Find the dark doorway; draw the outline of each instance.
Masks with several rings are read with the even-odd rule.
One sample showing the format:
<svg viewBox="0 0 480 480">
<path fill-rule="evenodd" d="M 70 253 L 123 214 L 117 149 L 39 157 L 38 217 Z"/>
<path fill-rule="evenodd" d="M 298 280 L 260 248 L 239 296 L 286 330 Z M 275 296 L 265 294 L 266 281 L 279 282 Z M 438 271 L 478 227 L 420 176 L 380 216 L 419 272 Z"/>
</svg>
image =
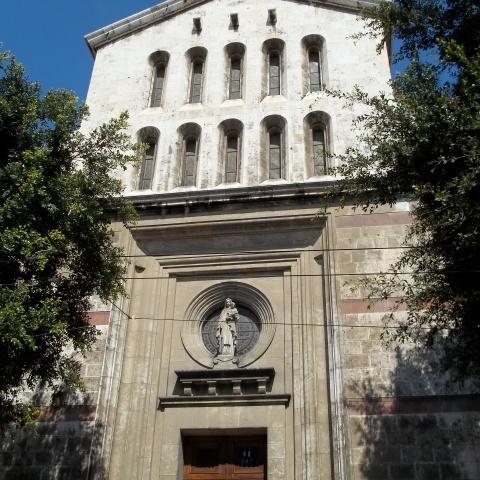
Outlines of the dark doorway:
<svg viewBox="0 0 480 480">
<path fill-rule="evenodd" d="M 267 480 L 267 457 L 266 436 L 206 436 L 184 437 L 184 480 Z"/>
</svg>

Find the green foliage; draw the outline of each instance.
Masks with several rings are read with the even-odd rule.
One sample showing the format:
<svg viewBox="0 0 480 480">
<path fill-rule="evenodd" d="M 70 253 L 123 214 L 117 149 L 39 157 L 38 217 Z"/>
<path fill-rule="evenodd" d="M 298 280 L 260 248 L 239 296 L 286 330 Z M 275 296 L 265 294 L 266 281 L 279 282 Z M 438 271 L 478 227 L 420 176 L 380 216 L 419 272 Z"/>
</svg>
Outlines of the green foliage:
<svg viewBox="0 0 480 480">
<path fill-rule="evenodd" d="M 89 298 L 96 294 L 105 301 L 123 293 L 122 282 L 125 266 L 120 250 L 112 245 L 110 223 L 114 213 L 127 225 L 134 217 L 133 207 L 121 197 L 122 183 L 111 174 L 119 169 L 125 169 L 128 163 L 137 160 L 137 150 L 133 148 L 126 133 L 127 115 L 123 114 L 86 135 L 79 132 L 79 126 L 87 114 L 87 108 L 72 94 L 63 90 L 51 91 L 41 97 L 39 85 L 28 80 L 22 67 L 6 53 L 0 53 L 0 368 L 0 419 L 26 422 L 34 412 L 27 404 L 23 404 L 18 397 L 24 387 L 33 389 L 39 384 L 56 388 L 81 389 L 79 365 L 73 356 L 85 353 L 96 339 L 96 329 L 88 323 Z"/>
<path fill-rule="evenodd" d="M 460 380 L 469 375 L 480 375 L 480 194 L 480 4 L 473 0 L 398 0 L 393 2 L 381 2 L 380 7 L 366 11 L 367 35 L 379 38 L 379 51 L 390 34 L 401 45 L 393 61 L 407 61 L 406 70 L 392 81 L 392 94 L 368 95 L 358 89 L 351 93 L 329 92 L 349 103 L 363 103 L 366 113 L 357 118 L 356 128 L 359 133 L 359 144 L 348 149 L 338 160 L 343 163 L 334 172 L 342 178 L 332 194 L 341 195 L 343 204 L 355 197 L 358 205 L 368 211 L 382 204 L 392 204 L 398 199 L 407 198 L 415 202 L 414 221 L 406 242 L 414 247 L 406 249 L 388 273 L 365 283 L 370 287 L 371 297 L 386 298 L 402 290 L 409 317 L 391 336 L 393 340 L 401 341 L 414 339 L 430 345 L 441 342 L 445 349 L 444 366 Z"/>
</svg>

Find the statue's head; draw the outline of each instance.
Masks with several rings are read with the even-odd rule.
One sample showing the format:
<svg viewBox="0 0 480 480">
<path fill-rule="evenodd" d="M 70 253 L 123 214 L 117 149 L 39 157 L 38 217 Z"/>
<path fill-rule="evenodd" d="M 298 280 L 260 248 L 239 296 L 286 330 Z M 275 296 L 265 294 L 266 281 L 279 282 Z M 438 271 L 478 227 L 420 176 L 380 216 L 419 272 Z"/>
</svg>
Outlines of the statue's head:
<svg viewBox="0 0 480 480">
<path fill-rule="evenodd" d="M 229 298 L 227 298 L 225 302 L 225 307 L 227 308 L 231 308 L 235 307 L 235 303 Z"/>
</svg>

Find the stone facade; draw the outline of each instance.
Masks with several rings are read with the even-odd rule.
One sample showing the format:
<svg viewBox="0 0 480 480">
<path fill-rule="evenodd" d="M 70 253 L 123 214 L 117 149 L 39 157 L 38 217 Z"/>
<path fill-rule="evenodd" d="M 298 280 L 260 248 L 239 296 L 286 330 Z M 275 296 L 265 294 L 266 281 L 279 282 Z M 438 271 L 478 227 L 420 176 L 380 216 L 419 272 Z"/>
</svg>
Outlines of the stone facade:
<svg viewBox="0 0 480 480">
<path fill-rule="evenodd" d="M 312 1 L 192 0 L 168 1 L 87 36 L 87 42 L 96 59 L 87 101 L 91 112 L 86 131 L 127 109 L 130 115 L 132 138 L 150 144 L 143 165 L 122 173 L 128 195 L 141 214 L 137 225 L 129 231 L 114 223 L 114 239 L 130 260 L 125 282 L 128 295 L 109 309 L 97 304 L 90 320 L 102 330 L 97 349 L 89 354 L 84 371 L 89 395 L 69 407 L 44 409 L 34 434 L 5 429 L 0 474 L 5 478 L 183 479 L 190 439 L 266 437 L 266 477 L 270 480 L 424 480 L 480 480 L 480 465 L 478 461 L 480 397 L 472 386 L 459 389 L 437 374 L 431 354 L 414 348 L 388 349 L 380 340 L 382 316 L 392 308 L 394 299 L 370 306 L 356 280 L 366 274 L 385 270 L 399 253 L 410 218 L 410 205 L 403 201 L 370 214 L 329 206 L 324 213 L 323 194 L 333 180 L 325 169 L 317 169 L 315 129 L 321 124 L 324 147 L 339 154 L 356 139 L 351 122 L 359 108 L 346 109 L 322 91 L 309 92 L 312 88 L 310 47 L 320 55 L 322 86 L 349 90 L 357 83 L 372 93 L 388 89 L 389 69 L 387 51 L 378 56 L 370 39 L 353 40 L 351 36 L 361 30 L 358 7 L 367 3 L 347 0 Z M 251 313 L 260 326 L 252 349 L 234 360 L 221 362 L 204 344 L 201 333 L 207 319 L 223 308 L 227 297 Z M 230 99 L 232 58 L 241 58 L 240 98 Z M 237 134 L 235 178 L 228 176 L 228 132 Z M 273 75 L 271 53 L 279 54 L 280 95 L 268 95 Z M 281 150 L 280 178 L 272 176 L 271 145 Z M 193 75 L 201 71 L 201 102 L 192 102 Z M 193 175 L 184 165 L 194 157 Z M 193 137 L 197 143 L 190 152 L 186 144 Z M 281 131 L 281 144 L 270 137 Z"/>
</svg>

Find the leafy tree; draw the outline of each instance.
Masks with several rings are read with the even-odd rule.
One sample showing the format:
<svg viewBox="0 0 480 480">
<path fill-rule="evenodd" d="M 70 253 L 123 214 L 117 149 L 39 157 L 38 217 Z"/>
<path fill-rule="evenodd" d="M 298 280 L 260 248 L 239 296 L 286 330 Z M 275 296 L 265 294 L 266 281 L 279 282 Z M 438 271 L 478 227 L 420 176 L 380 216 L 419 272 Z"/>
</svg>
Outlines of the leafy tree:
<svg viewBox="0 0 480 480">
<path fill-rule="evenodd" d="M 42 97 L 39 84 L 27 80 L 23 68 L 7 53 L 0 54 L 0 420 L 24 420 L 30 411 L 27 403 L 22 403 L 19 396 L 25 387 L 33 389 L 39 384 L 57 389 L 61 386 L 73 389 L 81 388 L 82 384 L 75 355 L 84 354 L 96 339 L 96 329 L 88 323 L 89 298 L 95 294 L 106 300 L 122 293 L 122 277 L 126 268 L 120 250 L 112 245 L 110 224 L 114 210 L 119 220 L 128 223 L 133 217 L 133 209 L 122 196 L 122 183 L 111 175 L 114 171 L 124 168 L 138 156 L 126 133 L 127 115 L 123 114 L 84 136 L 78 129 L 88 110 L 72 93 L 62 90 L 51 91 Z"/>
<path fill-rule="evenodd" d="M 331 92 L 349 103 L 360 102 L 366 106 L 366 113 L 357 118 L 356 125 L 360 133 L 358 145 L 351 147 L 339 159 L 343 164 L 334 172 L 342 178 L 333 192 L 341 195 L 343 203 L 354 198 L 357 205 L 368 211 L 382 204 L 393 204 L 399 198 L 408 198 L 415 202 L 414 222 L 409 231 L 407 241 L 411 248 L 406 248 L 388 273 L 366 282 L 372 298 L 385 298 L 403 293 L 402 303 L 407 307 L 407 318 L 392 335 L 393 340 L 402 341 L 415 339 L 429 345 L 442 344 L 444 367 L 460 380 L 469 375 L 480 376 L 480 71 L 480 3 L 476 0 L 396 0 L 392 2 L 381 1 L 379 7 L 365 11 L 366 30 L 364 34 L 378 39 L 378 50 L 391 38 L 399 45 L 392 61 L 406 63 L 405 69 L 391 83 L 393 95 L 388 93 L 370 96 L 358 89 L 350 93 Z"/>
</svg>

